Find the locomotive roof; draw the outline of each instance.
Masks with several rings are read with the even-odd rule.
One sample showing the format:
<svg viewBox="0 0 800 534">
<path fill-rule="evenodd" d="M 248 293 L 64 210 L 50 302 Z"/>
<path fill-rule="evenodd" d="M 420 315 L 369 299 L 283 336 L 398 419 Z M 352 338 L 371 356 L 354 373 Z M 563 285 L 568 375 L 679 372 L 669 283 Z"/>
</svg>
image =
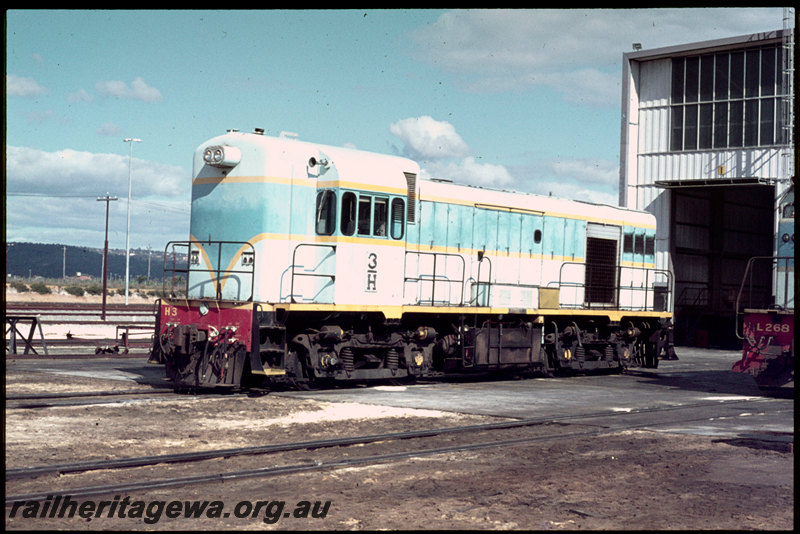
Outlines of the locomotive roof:
<svg viewBox="0 0 800 534">
<path fill-rule="evenodd" d="M 245 175 L 263 173 L 266 164 L 268 173 L 278 176 L 297 178 L 301 176 L 308 177 L 307 171 L 310 158 L 315 158 L 317 165 L 313 175 L 321 181 L 337 181 L 370 186 L 380 186 L 386 188 L 396 188 L 398 192 L 407 190 L 407 183 L 403 173 L 419 174 L 419 167 L 417 163 L 407 158 L 370 152 L 344 147 L 320 144 L 291 138 L 267 136 L 259 133 L 244 133 L 231 131 L 226 134 L 214 138 L 201 145 L 196 152 L 196 158 L 200 157 L 205 147 L 217 144 L 230 144 L 241 148 L 244 154 L 247 150 L 259 151 L 260 157 L 249 160 L 243 157 L 239 173 Z M 248 167 L 255 164 L 260 167 Z"/>
<path fill-rule="evenodd" d="M 532 193 L 503 190 L 436 180 L 420 180 L 420 199 L 479 206 L 488 209 L 509 210 L 523 212 L 536 213 L 597 221 L 613 224 L 627 223 L 655 228 L 655 217 L 648 212 L 579 200 L 548 196 Z"/>
<path fill-rule="evenodd" d="M 245 152 L 250 150 L 263 155 L 258 158 L 243 158 L 236 173 L 243 175 L 257 175 L 264 172 L 263 164 L 269 165 L 267 172 L 274 175 L 297 178 L 300 173 L 306 178 L 307 164 L 312 157 L 319 161 L 328 160 L 329 166 L 317 168 L 319 181 L 337 181 L 340 186 L 363 186 L 367 189 L 395 190 L 399 195 L 406 190 L 407 184 L 404 172 L 418 175 L 419 195 L 421 200 L 431 200 L 464 205 L 473 205 L 490 209 L 511 210 L 602 221 L 611 224 L 627 223 L 642 226 L 655 227 L 655 217 L 648 212 L 584 201 L 476 186 L 440 180 L 421 179 L 419 164 L 408 158 L 304 141 L 293 138 L 266 136 L 259 132 L 253 133 L 230 131 L 203 143 L 196 151 L 196 161 L 202 162 L 202 152 L 205 147 L 217 144 L 238 146 Z"/>
</svg>

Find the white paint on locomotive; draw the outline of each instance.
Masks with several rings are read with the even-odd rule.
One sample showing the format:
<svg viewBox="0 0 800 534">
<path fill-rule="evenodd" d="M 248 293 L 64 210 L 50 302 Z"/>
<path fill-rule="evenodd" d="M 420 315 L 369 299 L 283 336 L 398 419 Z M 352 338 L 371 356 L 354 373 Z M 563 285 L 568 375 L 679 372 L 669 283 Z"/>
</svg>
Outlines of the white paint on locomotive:
<svg viewBox="0 0 800 534">
<path fill-rule="evenodd" d="M 637 362 L 654 367 L 662 353 L 671 354 L 670 274 L 655 269 L 656 218 L 646 212 L 538 195 L 473 187 L 436 180 L 419 180 L 420 166 L 408 159 L 284 138 L 232 131 L 200 145 L 194 155 L 190 241 L 186 243 L 189 267 L 173 269 L 173 275 L 187 276 L 185 294 L 162 301 L 153 348 L 177 386 L 237 386 L 254 377 L 284 377 L 296 385 L 322 380 L 368 380 L 426 376 L 484 369 L 553 370 L 619 369 Z"/>
<path fill-rule="evenodd" d="M 656 222 L 651 214 L 616 207 L 522 193 L 487 189 L 437 181 L 418 180 L 419 165 L 408 159 L 255 134 L 231 132 L 202 144 L 195 153 L 191 231 L 194 253 L 205 272 L 191 272 L 189 294 L 192 298 L 214 297 L 218 289 L 223 299 L 246 300 L 249 284 L 254 285 L 254 302 L 366 306 L 394 306 L 437 305 L 538 309 L 540 288 L 560 288 L 560 307 L 578 309 L 590 304 L 644 310 L 653 308 L 653 249 L 626 261 L 623 249 L 623 233 L 653 238 Z M 204 158 L 209 152 L 226 150 L 237 155 L 235 165 L 210 165 Z M 587 270 L 587 260 L 606 262 L 613 273 L 601 274 Z M 587 283 L 620 285 L 619 290 L 586 291 Z M 214 246 L 215 241 L 238 243 Z M 665 274 L 655 276 L 665 283 Z"/>
</svg>

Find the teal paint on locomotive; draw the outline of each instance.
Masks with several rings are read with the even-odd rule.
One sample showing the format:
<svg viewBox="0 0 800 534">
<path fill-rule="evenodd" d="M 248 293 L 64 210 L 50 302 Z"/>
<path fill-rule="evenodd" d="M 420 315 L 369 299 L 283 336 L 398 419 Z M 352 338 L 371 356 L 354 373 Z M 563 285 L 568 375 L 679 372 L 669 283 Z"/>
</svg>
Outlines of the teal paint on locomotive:
<svg viewBox="0 0 800 534">
<path fill-rule="evenodd" d="M 187 298 L 192 305 L 177 320 L 160 323 L 160 346 L 176 384 L 190 387 L 221 384 L 205 354 L 225 354 L 218 337 L 194 332 L 230 330 L 228 310 L 248 302 L 252 342 L 232 356 L 245 376 L 285 377 L 297 384 L 319 379 L 362 380 L 434 375 L 452 371 L 500 369 L 533 370 L 619 368 L 638 362 L 657 365 L 657 353 L 668 352 L 669 313 L 653 307 L 654 253 L 623 248 L 623 235 L 647 243 L 655 234 L 655 218 L 647 213 L 606 206 L 418 179 L 419 167 L 412 160 L 261 135 L 231 132 L 202 144 L 195 152 L 190 237 L 187 243 Z M 593 275 L 594 284 L 615 284 L 600 291 L 585 291 L 591 266 L 587 235 L 599 236 L 603 267 L 612 274 Z M 169 339 L 195 339 L 178 351 Z M 209 319 L 201 309 L 216 306 L 223 310 Z M 191 365 L 204 365 L 212 371 L 185 372 Z M 165 299 L 162 308 L 175 305 L 176 299 Z"/>
</svg>

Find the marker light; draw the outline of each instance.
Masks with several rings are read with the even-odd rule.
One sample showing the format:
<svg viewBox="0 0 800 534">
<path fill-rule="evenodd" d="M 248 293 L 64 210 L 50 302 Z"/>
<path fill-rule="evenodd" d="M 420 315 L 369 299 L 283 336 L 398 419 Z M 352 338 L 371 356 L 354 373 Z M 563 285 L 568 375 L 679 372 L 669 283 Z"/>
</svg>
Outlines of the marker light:
<svg viewBox="0 0 800 534">
<path fill-rule="evenodd" d="M 234 167 L 240 162 L 241 156 L 241 152 L 238 148 L 230 146 L 210 146 L 205 149 L 203 155 L 204 162 L 209 165 L 221 167 Z"/>
</svg>

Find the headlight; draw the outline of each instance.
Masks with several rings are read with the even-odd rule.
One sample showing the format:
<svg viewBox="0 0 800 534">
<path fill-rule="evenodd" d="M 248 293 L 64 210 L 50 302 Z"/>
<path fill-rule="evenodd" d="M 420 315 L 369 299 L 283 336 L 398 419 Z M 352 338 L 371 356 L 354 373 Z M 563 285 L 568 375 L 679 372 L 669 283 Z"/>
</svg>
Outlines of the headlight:
<svg viewBox="0 0 800 534">
<path fill-rule="evenodd" d="M 241 158 L 241 152 L 238 148 L 230 146 L 209 146 L 204 150 L 203 159 L 206 164 L 214 166 L 233 167 L 239 163 Z"/>
</svg>

